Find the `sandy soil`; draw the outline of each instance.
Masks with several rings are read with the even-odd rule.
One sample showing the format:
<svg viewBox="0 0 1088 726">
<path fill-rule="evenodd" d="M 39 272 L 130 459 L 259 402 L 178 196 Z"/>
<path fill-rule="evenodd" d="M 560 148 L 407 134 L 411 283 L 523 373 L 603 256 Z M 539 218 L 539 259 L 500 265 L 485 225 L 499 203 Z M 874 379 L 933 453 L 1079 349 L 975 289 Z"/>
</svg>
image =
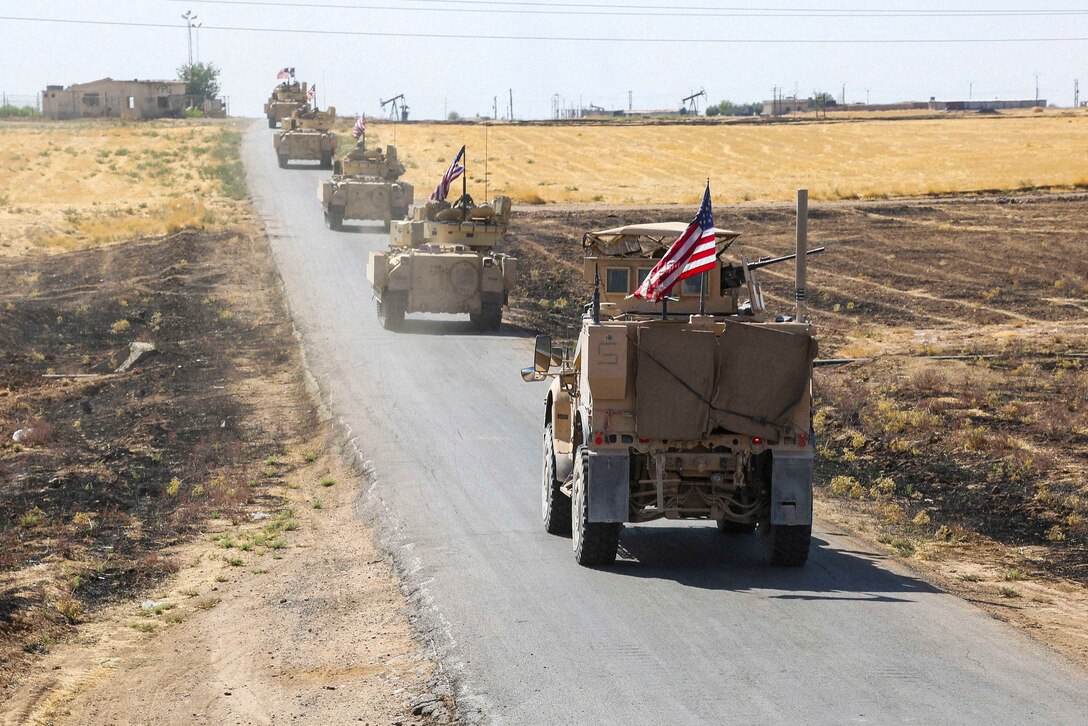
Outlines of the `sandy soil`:
<svg viewBox="0 0 1088 726">
<path fill-rule="evenodd" d="M 498 124 L 370 123 L 367 141 L 370 146 L 395 143 L 407 170 L 405 179 L 416 186 L 417 197 L 432 190 L 461 145 L 467 145 L 468 191 L 477 199 L 505 193 L 519 203 L 622 205 L 638 206 L 668 203 L 698 204 L 708 174 L 716 204 L 791 199 L 796 188 L 807 187 L 815 200 L 916 195 L 1058 185 L 1088 184 L 1088 171 L 1068 160 L 1088 157 L 1088 111 L 1050 111 L 1038 114 L 948 116 L 943 118 L 782 123 L 701 124 Z M 342 145 L 350 144 L 350 122 L 343 123 Z"/>
</svg>

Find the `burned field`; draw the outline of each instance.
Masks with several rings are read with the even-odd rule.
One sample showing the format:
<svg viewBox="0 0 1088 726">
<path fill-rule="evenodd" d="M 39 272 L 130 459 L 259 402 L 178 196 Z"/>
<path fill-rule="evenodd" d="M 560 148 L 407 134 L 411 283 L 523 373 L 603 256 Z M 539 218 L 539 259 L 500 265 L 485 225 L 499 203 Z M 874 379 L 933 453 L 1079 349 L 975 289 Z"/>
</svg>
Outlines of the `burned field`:
<svg viewBox="0 0 1088 726">
<path fill-rule="evenodd" d="M 1004 564 L 1018 572 L 1047 573 L 1088 583 L 1088 374 L 1083 356 L 1088 335 L 1088 266 L 1081 253 L 1088 239 L 1082 225 L 1088 197 L 1044 196 L 969 198 L 815 206 L 810 211 L 810 245 L 827 245 L 829 254 L 809 261 L 809 306 L 821 343 L 820 357 L 862 359 L 817 369 L 818 482 L 823 499 L 840 499 L 843 509 L 862 512 L 872 520 L 873 536 L 903 556 L 935 561 L 991 546 L 1018 554 Z M 585 230 L 690 216 L 691 209 L 524 212 L 514 223 L 507 250 L 518 257 L 522 274 L 509 319 L 525 328 L 570 337 L 592 289 L 582 278 L 580 237 Z M 742 206 L 716 209 L 717 225 L 742 233 L 732 252 L 752 259 L 789 253 L 793 247 L 793 210 L 789 207 Z M 772 310 L 788 310 L 792 296 L 792 264 L 763 269 L 762 282 Z"/>
<path fill-rule="evenodd" d="M 101 605 L 125 598 L 179 567 L 163 550 L 198 531 L 210 519 L 238 519 L 248 505 L 276 506 L 268 486 L 282 475 L 276 459 L 312 425 L 313 412 L 305 395 L 291 327 L 273 294 L 274 272 L 257 239 L 247 234 L 186 230 L 169 236 L 58 255 L 17 258 L 0 262 L 0 328 L 6 332 L 0 354 L 0 477 L 7 482 L 0 494 L 0 681 L 7 681 L 26 655 L 44 650 Z M 153 343 L 156 351 L 144 355 L 126 372 L 116 373 L 135 341 Z"/>
</svg>

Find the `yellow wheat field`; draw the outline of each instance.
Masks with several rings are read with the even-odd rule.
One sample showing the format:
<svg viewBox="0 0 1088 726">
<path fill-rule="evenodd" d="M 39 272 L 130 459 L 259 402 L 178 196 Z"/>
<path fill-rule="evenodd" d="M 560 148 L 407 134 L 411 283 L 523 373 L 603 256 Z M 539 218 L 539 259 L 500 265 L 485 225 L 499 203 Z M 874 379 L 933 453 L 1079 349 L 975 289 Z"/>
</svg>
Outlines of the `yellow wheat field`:
<svg viewBox="0 0 1088 726">
<path fill-rule="evenodd" d="M 483 196 L 485 144 L 487 149 L 488 194 L 505 193 L 522 203 L 637 205 L 698 202 L 708 176 L 716 203 L 790 200 L 797 188 L 807 187 L 814 199 L 901 196 L 1047 186 L 1088 185 L 1088 112 L 1049 111 L 1035 114 L 950 117 L 946 119 L 861 120 L 826 123 L 726 125 L 596 125 L 528 126 L 453 124 L 370 124 L 367 145 L 395 143 L 418 193 L 431 190 L 461 144 L 467 144 L 469 192 L 478 198 Z"/>
<path fill-rule="evenodd" d="M 189 120 L 130 124 L 96 121 L 47 122 L 40 121 L 0 123 L 0 256 L 68 250 L 137 236 L 167 233 L 188 225 L 218 226 L 231 223 L 242 212 L 239 201 L 245 194 L 237 152 L 238 131 L 223 123 Z"/>
</svg>

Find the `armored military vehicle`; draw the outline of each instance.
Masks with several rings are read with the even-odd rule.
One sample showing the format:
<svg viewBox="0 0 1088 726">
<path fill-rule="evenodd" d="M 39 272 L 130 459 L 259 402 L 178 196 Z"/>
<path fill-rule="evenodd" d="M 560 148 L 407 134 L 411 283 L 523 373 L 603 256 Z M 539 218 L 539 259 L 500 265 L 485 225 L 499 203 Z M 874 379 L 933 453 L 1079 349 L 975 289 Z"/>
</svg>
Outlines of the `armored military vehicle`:
<svg viewBox="0 0 1088 726">
<path fill-rule="evenodd" d="M 585 277 L 597 285 L 593 303 L 587 307 L 573 352 L 553 347 L 549 336 L 537 336 L 534 366 L 521 371 L 526 381 L 553 379 L 545 398 L 543 424 L 542 513 L 546 532 L 572 535 L 576 562 L 585 565 L 605 565 L 615 560 L 622 523 L 641 523 L 661 518 L 714 520 L 721 532 L 761 532 L 772 565 L 800 566 L 806 561 L 811 531 L 814 445 L 811 424 L 811 364 L 817 349 L 812 326 L 791 317 L 773 317 L 766 311 L 756 269 L 794 256 L 770 260 L 725 262 L 721 257 L 739 235 L 715 228 L 714 268 L 679 283 L 662 305 L 631 295 L 686 227 L 684 223 L 635 224 L 584 235 Z"/>
<path fill-rule="evenodd" d="M 495 251 L 508 225 L 511 208 L 510 198 L 497 196 L 491 204 L 476 206 L 466 193 L 454 204 L 432 201 L 413 207 L 411 219 L 394 223 L 388 251 L 370 253 L 366 276 L 374 288 L 379 319 L 387 330 L 400 330 L 406 313 L 467 313 L 477 329 L 499 330 L 502 320 L 502 310 L 515 283 L 517 259 Z"/>
<path fill-rule="evenodd" d="M 284 129 L 272 138 L 280 167 L 285 169 L 290 161 L 315 160 L 320 162 L 320 167 L 324 169 L 333 169 L 332 162 L 338 139 L 332 129 L 336 121 L 335 107 L 330 107 L 324 111 L 312 110 L 296 111 L 284 122 Z"/>
<path fill-rule="evenodd" d="M 342 159 L 335 162 L 333 178 L 319 183 L 318 197 L 322 205 L 326 224 L 330 229 L 340 230 L 345 219 L 362 220 L 380 220 L 388 231 L 392 219 L 404 219 L 413 200 L 413 185 L 398 180 L 406 169 L 398 160 L 395 146 L 388 145 L 384 153 L 379 149 L 366 149 L 361 142 Z"/>
<path fill-rule="evenodd" d="M 307 97 L 307 83 L 292 80 L 281 83 L 274 88 L 269 99 L 264 105 L 264 111 L 268 121 L 269 128 L 276 128 L 283 120 L 288 118 L 297 110 L 307 113 L 310 109 Z"/>
</svg>

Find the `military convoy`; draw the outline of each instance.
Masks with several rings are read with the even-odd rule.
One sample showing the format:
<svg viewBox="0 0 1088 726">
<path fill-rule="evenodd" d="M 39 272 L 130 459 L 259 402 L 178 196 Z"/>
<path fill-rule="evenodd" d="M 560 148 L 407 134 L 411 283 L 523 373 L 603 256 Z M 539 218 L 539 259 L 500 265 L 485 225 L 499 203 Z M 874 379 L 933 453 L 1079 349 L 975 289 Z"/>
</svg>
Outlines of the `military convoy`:
<svg viewBox="0 0 1088 726">
<path fill-rule="evenodd" d="M 274 145 L 280 167 L 285 169 L 290 161 L 313 160 L 319 161 L 322 169 L 332 169 L 337 142 L 336 134 L 332 130 L 336 121 L 336 112 L 334 107 L 329 107 L 325 111 L 311 110 L 296 110 L 283 123 L 283 130 L 273 137 Z"/>
<path fill-rule="evenodd" d="M 264 111 L 268 121 L 268 128 L 276 128 L 283 120 L 288 118 L 296 111 L 308 112 L 310 108 L 307 95 L 308 90 L 305 82 L 301 83 L 291 80 L 279 84 L 273 90 L 268 101 L 264 105 Z"/>
<path fill-rule="evenodd" d="M 521 371 L 526 381 L 552 379 L 544 401 L 541 497 L 544 528 L 551 534 L 572 534 L 575 560 L 582 565 L 605 565 L 615 560 L 622 525 L 660 519 L 713 519 L 722 533 L 747 533 L 759 530 L 772 565 L 801 566 L 807 559 L 811 531 L 814 446 L 811 418 L 811 366 L 817 349 L 812 326 L 789 317 L 772 317 L 765 309 L 757 268 L 796 256 L 766 260 L 725 262 L 721 257 L 739 235 L 715 228 L 715 268 L 677 284 L 678 297 L 658 305 L 631 295 L 686 226 L 682 223 L 633 225 L 585 234 L 585 277 L 597 285 L 593 303 L 587 307 L 574 350 L 554 349 L 548 336 L 537 337 L 534 366 Z M 803 299 L 803 276 L 798 272 L 798 300 Z"/>
<path fill-rule="evenodd" d="M 394 223 L 388 251 L 371 251 L 367 267 L 367 278 L 374 290 L 379 320 L 387 330 L 401 330 L 407 313 L 467 313 L 475 327 L 484 330 L 499 330 L 504 307 L 515 284 L 517 260 L 494 250 L 507 229 L 511 208 L 510 198 L 497 196 L 490 205 L 475 205 L 466 193 L 452 207 L 447 201 L 431 201 L 413 208 L 411 218 Z"/>
<path fill-rule="evenodd" d="M 380 220 L 388 231 L 392 220 L 405 218 L 414 196 L 413 185 L 398 180 L 406 170 L 398 160 L 395 146 L 388 145 L 384 153 L 379 149 L 367 149 L 361 142 L 340 160 L 335 161 L 333 178 L 319 183 L 318 195 L 324 214 L 325 223 L 331 230 L 340 230 L 345 220 Z"/>
</svg>

